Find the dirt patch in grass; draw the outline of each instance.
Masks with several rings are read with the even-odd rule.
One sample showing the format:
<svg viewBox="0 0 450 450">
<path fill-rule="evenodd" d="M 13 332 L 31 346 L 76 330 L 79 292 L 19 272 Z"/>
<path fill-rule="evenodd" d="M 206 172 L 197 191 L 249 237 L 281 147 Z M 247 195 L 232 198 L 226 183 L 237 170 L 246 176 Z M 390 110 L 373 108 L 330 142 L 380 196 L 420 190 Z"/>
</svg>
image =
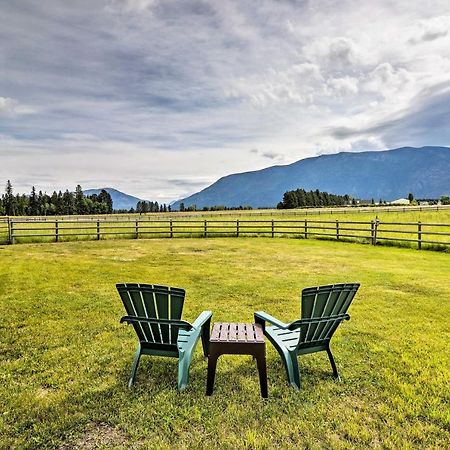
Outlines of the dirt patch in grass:
<svg viewBox="0 0 450 450">
<path fill-rule="evenodd" d="M 84 434 L 73 442 L 65 443 L 59 447 L 59 450 L 92 450 L 106 448 L 137 448 L 134 446 L 129 446 L 127 443 L 127 439 L 124 434 L 114 427 L 105 423 L 97 423 L 95 424 L 90 424 Z"/>
</svg>

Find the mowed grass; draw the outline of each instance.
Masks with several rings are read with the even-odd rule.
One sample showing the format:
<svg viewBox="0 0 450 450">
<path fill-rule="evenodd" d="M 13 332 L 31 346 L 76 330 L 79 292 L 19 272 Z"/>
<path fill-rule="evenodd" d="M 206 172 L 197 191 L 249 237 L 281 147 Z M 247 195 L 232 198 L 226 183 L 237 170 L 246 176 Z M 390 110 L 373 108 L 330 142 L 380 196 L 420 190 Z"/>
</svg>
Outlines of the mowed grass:
<svg viewBox="0 0 450 450">
<path fill-rule="evenodd" d="M 450 254 L 326 241 L 260 238 L 225 239 L 119 240 L 0 246 L 0 448 L 98 448 L 241 448 L 448 448 L 450 444 L 450 383 L 449 351 L 450 309 Z M 214 395 L 205 398 L 206 362 L 198 345 L 191 368 L 191 382 L 182 394 L 176 390 L 177 360 L 143 356 L 134 390 L 126 387 L 136 343 L 133 327 L 118 324 L 124 310 L 114 284 L 118 282 L 141 282 L 165 284 L 187 289 L 184 318 L 192 321 L 201 310 L 213 310 L 213 321 L 253 321 L 253 312 L 262 309 L 288 322 L 298 317 L 300 290 L 308 285 L 360 281 L 362 286 L 349 310 L 352 319 L 341 326 L 331 343 L 342 379 L 341 383 L 333 380 L 326 353 L 300 356 L 302 390 L 297 392 L 287 386 L 284 369 L 276 351 L 267 343 L 269 400 L 260 398 L 256 367 L 250 356 L 224 356 L 219 359 Z"/>
</svg>

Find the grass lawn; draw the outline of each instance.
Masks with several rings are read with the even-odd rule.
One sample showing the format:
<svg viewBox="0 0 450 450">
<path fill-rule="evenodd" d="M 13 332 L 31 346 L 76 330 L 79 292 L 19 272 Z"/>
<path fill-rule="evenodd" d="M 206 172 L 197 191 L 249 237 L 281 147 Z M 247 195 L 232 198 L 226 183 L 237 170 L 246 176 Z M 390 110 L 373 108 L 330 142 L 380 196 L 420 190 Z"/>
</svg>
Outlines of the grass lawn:
<svg viewBox="0 0 450 450">
<path fill-rule="evenodd" d="M 450 254 L 407 249 L 313 240 L 256 238 L 214 239 L 115 240 L 0 246 L 0 448 L 186 448 L 450 448 L 450 365 L 449 361 L 450 325 Z M 303 287 L 329 283 L 359 281 L 362 285 L 349 311 L 352 319 L 341 326 L 331 343 L 342 380 L 335 382 L 325 353 L 301 356 L 300 363 L 303 388 L 299 393 L 287 386 L 284 368 L 275 350 L 267 344 L 269 400 L 261 400 L 256 367 L 250 356 L 224 356 L 219 359 L 214 395 L 205 398 L 206 364 L 198 345 L 192 365 L 190 385 L 182 394 L 176 391 L 177 360 L 143 356 L 135 387 L 131 392 L 126 387 L 136 342 L 133 328 L 118 323 L 124 311 L 114 283 L 136 281 L 184 287 L 187 292 L 184 318 L 192 321 L 201 310 L 212 309 L 214 321 L 252 321 L 254 311 L 262 309 L 288 322 L 298 316 L 300 291 Z"/>
</svg>

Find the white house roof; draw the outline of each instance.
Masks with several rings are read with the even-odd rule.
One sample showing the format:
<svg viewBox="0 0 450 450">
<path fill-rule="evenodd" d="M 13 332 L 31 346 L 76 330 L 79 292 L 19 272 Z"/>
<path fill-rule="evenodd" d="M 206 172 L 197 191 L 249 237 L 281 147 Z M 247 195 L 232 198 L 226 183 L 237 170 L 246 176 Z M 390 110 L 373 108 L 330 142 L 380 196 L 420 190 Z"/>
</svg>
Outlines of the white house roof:
<svg viewBox="0 0 450 450">
<path fill-rule="evenodd" d="M 390 203 L 390 204 L 397 205 L 409 205 L 410 203 L 411 202 L 407 199 L 403 198 L 400 198 L 391 202 Z"/>
</svg>

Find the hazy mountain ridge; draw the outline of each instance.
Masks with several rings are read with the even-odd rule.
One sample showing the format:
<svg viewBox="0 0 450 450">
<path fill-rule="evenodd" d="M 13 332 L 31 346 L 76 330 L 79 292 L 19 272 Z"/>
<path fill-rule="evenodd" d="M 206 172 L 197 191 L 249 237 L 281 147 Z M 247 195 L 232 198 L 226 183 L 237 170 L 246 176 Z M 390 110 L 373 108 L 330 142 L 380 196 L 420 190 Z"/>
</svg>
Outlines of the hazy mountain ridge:
<svg viewBox="0 0 450 450">
<path fill-rule="evenodd" d="M 228 175 L 199 192 L 174 203 L 173 208 L 178 210 L 181 202 L 188 206 L 194 204 L 199 208 L 216 205 L 233 206 L 273 207 L 279 202 L 286 191 L 301 188 L 308 190 L 318 190 L 341 195 L 348 194 L 358 198 L 391 200 L 406 196 L 410 191 L 418 198 L 431 198 L 450 193 L 450 147 L 425 147 L 419 148 L 405 147 L 399 149 L 353 153 L 345 152 L 308 158 L 283 166 L 272 166 L 261 170 Z"/>
<path fill-rule="evenodd" d="M 108 188 L 92 189 L 88 189 L 83 191 L 86 196 L 96 194 L 98 195 L 101 191 L 103 189 L 108 192 L 111 196 L 113 203 L 113 209 L 117 210 L 124 209 L 128 210 L 131 208 L 136 208 L 137 202 L 141 201 L 141 199 L 122 192 L 116 189 L 107 187 Z"/>
</svg>

